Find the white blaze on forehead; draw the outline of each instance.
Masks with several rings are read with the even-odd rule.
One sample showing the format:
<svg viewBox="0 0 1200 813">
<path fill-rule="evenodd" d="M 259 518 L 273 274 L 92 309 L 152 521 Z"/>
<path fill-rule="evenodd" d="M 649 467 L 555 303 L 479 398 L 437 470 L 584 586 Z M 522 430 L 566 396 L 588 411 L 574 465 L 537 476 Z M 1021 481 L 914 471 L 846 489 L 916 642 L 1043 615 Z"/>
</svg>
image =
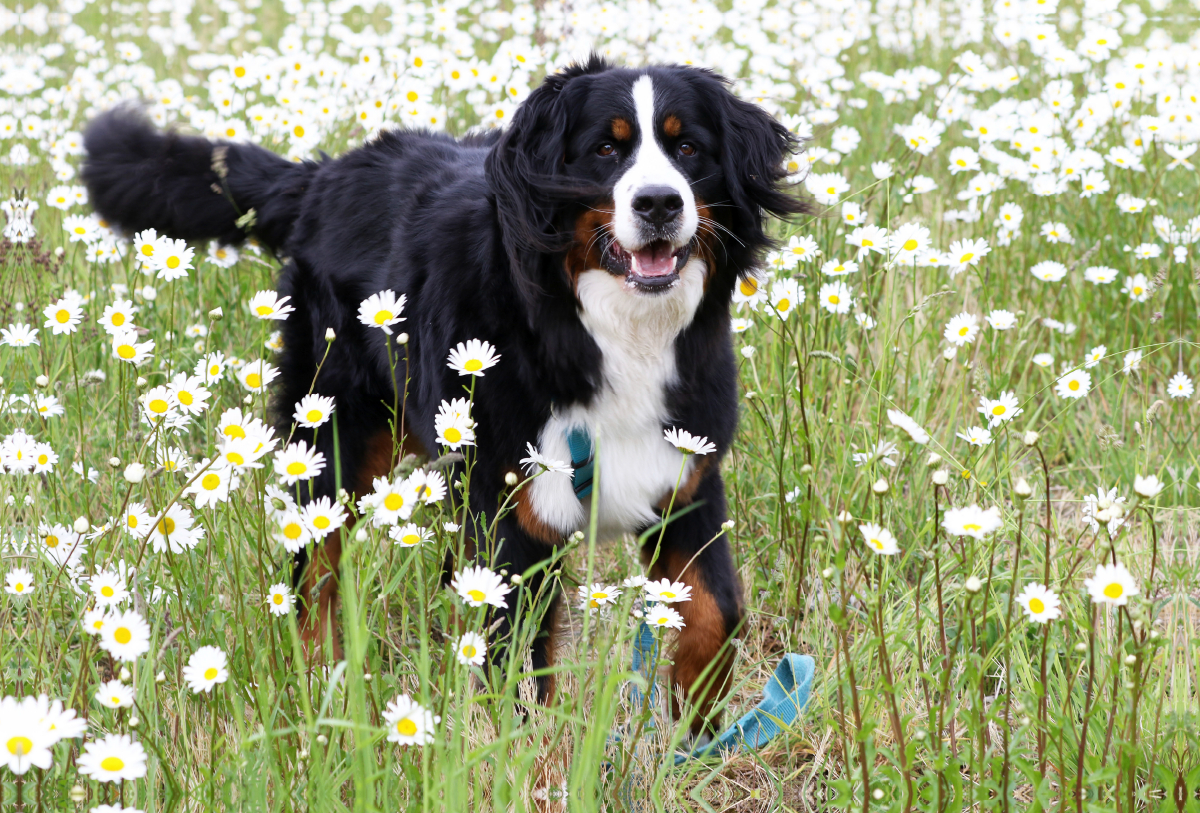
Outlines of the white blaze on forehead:
<svg viewBox="0 0 1200 813">
<path fill-rule="evenodd" d="M 645 187 L 658 186 L 674 188 L 683 200 L 684 204 L 673 243 L 678 248 L 691 240 L 697 229 L 698 215 L 693 194 L 688 181 L 665 154 L 658 140 L 655 125 L 654 87 L 650 76 L 642 76 L 634 82 L 631 93 L 634 104 L 639 134 L 639 143 L 631 165 L 618 181 L 614 189 L 615 214 L 613 223 L 616 240 L 628 251 L 639 250 L 648 240 L 642 235 L 642 222 L 633 210 L 632 203 L 637 193 Z"/>
</svg>

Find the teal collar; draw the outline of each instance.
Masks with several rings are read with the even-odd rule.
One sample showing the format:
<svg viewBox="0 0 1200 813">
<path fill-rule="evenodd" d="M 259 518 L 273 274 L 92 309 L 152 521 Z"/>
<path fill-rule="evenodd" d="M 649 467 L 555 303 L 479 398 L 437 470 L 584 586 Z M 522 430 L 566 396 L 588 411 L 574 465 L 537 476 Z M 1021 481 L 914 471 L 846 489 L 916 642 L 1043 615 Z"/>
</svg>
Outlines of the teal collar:
<svg viewBox="0 0 1200 813">
<path fill-rule="evenodd" d="M 595 462 L 592 440 L 587 428 L 579 426 L 574 426 L 565 433 L 571 456 L 571 464 L 574 470 L 573 481 L 573 487 L 577 498 L 582 499 L 590 495 L 592 491 Z"/>
</svg>

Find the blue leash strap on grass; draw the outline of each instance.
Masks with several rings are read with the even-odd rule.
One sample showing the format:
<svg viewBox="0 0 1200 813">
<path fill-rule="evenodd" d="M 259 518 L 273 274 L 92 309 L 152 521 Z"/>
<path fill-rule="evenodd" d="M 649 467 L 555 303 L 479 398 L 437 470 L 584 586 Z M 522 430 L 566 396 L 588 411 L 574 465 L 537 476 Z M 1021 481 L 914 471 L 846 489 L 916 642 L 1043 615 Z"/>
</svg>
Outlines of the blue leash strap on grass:
<svg viewBox="0 0 1200 813">
<path fill-rule="evenodd" d="M 772 678 L 764 688 L 763 697 L 759 704 L 713 741 L 694 750 L 689 754 L 678 753 L 674 761 L 678 765 L 692 758 L 728 754 L 740 750 L 761 748 L 786 728 L 792 727 L 804 709 L 810 696 L 815 670 L 815 661 L 811 656 L 787 653 L 776 668 Z"/>
<path fill-rule="evenodd" d="M 652 707 L 657 702 L 657 688 L 655 680 L 655 672 L 658 655 L 658 641 L 649 626 L 643 621 L 639 625 L 634 642 L 632 658 L 632 670 L 645 678 L 649 687 L 649 702 Z M 642 709 L 645 702 L 644 694 L 636 683 L 630 685 L 630 698 L 631 704 L 636 713 Z"/>
</svg>

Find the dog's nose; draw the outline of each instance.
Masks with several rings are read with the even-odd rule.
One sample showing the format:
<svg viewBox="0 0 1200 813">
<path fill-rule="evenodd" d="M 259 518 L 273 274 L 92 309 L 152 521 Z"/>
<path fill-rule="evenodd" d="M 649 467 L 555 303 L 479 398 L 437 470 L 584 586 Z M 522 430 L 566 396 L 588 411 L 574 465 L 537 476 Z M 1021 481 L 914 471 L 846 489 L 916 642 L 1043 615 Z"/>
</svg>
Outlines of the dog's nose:
<svg viewBox="0 0 1200 813">
<path fill-rule="evenodd" d="M 637 216 L 654 226 L 659 227 L 666 225 L 679 216 L 684 206 L 683 198 L 677 190 L 668 186 L 648 186 L 641 189 L 633 196 L 632 207 Z"/>
</svg>

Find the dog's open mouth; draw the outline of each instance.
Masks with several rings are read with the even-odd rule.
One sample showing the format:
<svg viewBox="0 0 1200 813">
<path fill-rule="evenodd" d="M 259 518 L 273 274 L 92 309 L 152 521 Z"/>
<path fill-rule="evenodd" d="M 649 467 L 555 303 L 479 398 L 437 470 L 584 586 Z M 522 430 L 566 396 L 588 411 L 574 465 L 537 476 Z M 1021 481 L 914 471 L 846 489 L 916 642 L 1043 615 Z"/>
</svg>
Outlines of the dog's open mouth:
<svg viewBox="0 0 1200 813">
<path fill-rule="evenodd" d="M 627 283 L 641 290 L 657 291 L 666 289 L 678 280 L 680 272 L 690 257 L 691 243 L 675 249 L 667 240 L 656 240 L 635 251 L 628 251 L 614 240 L 610 240 L 604 252 L 604 267 L 612 273 L 624 275 Z"/>
</svg>

